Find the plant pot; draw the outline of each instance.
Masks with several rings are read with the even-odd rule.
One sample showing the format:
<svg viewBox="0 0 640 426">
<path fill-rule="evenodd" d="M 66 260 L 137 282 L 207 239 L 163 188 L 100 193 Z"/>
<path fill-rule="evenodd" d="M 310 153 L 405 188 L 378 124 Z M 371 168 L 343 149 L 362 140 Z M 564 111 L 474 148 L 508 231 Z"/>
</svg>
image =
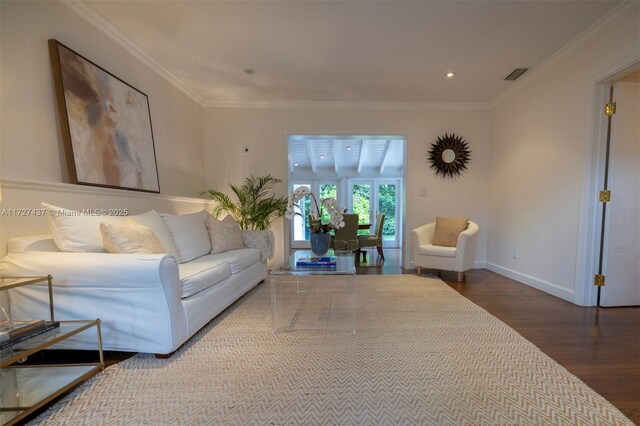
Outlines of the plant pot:
<svg viewBox="0 0 640 426">
<path fill-rule="evenodd" d="M 321 256 L 325 255 L 328 251 L 330 246 L 331 235 L 328 233 L 320 233 L 316 234 L 311 232 L 310 237 L 310 243 L 313 254 L 317 256 Z"/>
</svg>

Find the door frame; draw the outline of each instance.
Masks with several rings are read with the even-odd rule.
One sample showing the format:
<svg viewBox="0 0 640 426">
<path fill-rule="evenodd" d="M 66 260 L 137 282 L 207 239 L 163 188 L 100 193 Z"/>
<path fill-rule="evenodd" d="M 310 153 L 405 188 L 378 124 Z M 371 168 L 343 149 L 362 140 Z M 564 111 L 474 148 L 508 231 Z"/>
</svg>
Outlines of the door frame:
<svg viewBox="0 0 640 426">
<path fill-rule="evenodd" d="M 328 128 L 321 130 L 314 128 L 301 127 L 297 128 L 283 128 L 281 134 L 283 143 L 282 147 L 285 153 L 289 154 L 289 140 L 292 135 L 344 135 L 345 137 L 353 135 L 370 135 L 374 136 L 385 135 L 392 135 L 402 139 L 403 147 L 403 170 L 401 176 L 400 201 L 401 223 L 398 230 L 400 233 L 401 267 L 410 268 L 409 249 L 406 244 L 409 239 L 410 230 L 406 228 L 406 224 L 410 222 L 409 218 L 403 215 L 408 214 L 406 189 L 408 185 L 408 176 L 407 169 L 410 138 L 403 129 L 397 128 Z M 292 226 L 286 224 L 287 219 L 283 219 L 282 236 L 281 246 L 284 259 L 288 257 L 295 248 L 292 243 Z M 286 178 L 282 180 L 289 194 L 292 183 L 297 183 L 303 178 L 291 178 L 288 163 L 283 162 L 282 173 Z M 350 177 L 345 175 L 340 181 L 340 190 L 345 197 L 349 188 L 347 181 Z M 307 179 L 315 179 L 314 176 Z"/>
<path fill-rule="evenodd" d="M 603 113 L 603 108 L 608 100 L 610 83 L 640 65 L 640 54 L 635 54 L 620 62 L 604 70 L 589 80 L 588 87 L 587 119 L 585 133 L 588 138 L 585 142 L 586 146 L 584 150 L 582 166 L 583 176 L 580 194 L 580 209 L 578 223 L 577 251 L 574 290 L 574 303 L 580 306 L 596 306 L 597 288 L 593 283 L 593 277 L 597 273 L 599 257 L 600 233 L 600 224 L 602 220 L 602 208 L 597 195 L 603 184 L 604 162 L 607 125 L 607 118 Z"/>
</svg>

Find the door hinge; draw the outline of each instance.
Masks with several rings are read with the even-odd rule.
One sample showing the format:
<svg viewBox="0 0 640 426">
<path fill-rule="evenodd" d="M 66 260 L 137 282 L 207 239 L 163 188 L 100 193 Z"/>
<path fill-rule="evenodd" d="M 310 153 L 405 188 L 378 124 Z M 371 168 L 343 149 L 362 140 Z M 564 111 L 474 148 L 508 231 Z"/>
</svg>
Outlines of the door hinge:
<svg viewBox="0 0 640 426">
<path fill-rule="evenodd" d="M 605 203 L 610 202 L 611 198 L 611 191 L 609 190 L 603 190 L 599 192 L 599 201 Z"/>
<path fill-rule="evenodd" d="M 612 103 L 607 103 L 604 108 L 604 114 L 609 117 L 616 113 L 616 110 L 617 106 L 616 102 L 610 102 Z"/>
<path fill-rule="evenodd" d="M 604 286 L 605 284 L 605 276 L 600 274 L 598 274 L 594 276 L 594 285 L 597 286 Z"/>
</svg>

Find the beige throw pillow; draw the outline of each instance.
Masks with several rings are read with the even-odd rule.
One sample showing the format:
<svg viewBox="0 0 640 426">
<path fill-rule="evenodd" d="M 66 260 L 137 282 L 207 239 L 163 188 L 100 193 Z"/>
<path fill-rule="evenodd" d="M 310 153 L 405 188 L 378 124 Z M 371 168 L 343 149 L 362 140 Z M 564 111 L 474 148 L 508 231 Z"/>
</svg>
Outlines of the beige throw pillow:
<svg viewBox="0 0 640 426">
<path fill-rule="evenodd" d="M 125 224 L 131 223 L 147 227 L 154 233 L 168 254 L 173 255 L 178 261 L 180 258 L 179 253 L 171 235 L 161 216 L 154 210 L 153 210 L 133 216 L 128 216 L 125 220 Z"/>
<path fill-rule="evenodd" d="M 244 244 L 242 231 L 236 221 L 232 216 L 228 215 L 221 221 L 209 214 L 206 221 L 206 225 L 210 235 L 212 249 L 211 252 L 212 254 L 224 252 L 231 250 L 244 248 Z"/>
<path fill-rule="evenodd" d="M 102 235 L 104 248 L 110 253 L 125 253 L 130 254 L 134 253 L 145 254 L 156 254 L 167 253 L 162 244 L 153 232 L 148 228 L 144 226 L 130 222 L 124 225 L 104 223 L 100 223 L 100 230 Z"/>
<path fill-rule="evenodd" d="M 432 243 L 433 245 L 451 247 L 456 247 L 459 234 L 467 229 L 468 225 L 469 217 L 450 218 L 440 217 L 436 217 L 436 222 L 434 236 Z"/>
</svg>

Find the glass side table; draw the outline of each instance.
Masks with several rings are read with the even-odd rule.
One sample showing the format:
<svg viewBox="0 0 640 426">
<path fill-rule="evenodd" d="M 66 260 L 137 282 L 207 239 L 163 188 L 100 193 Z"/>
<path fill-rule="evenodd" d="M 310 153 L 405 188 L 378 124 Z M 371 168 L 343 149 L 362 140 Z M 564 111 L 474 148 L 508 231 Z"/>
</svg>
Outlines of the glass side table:
<svg viewBox="0 0 640 426">
<path fill-rule="evenodd" d="M 60 321 L 60 327 L 11 346 L 0 351 L 0 424 L 5 425 L 16 424 L 46 404 L 104 369 L 104 357 L 102 348 L 101 323 L 99 319 L 82 321 Z M 30 356 L 46 349 L 55 349 L 56 344 L 92 328 L 96 334 L 96 347 L 99 353 L 99 363 L 34 364 L 21 364 Z M 40 284 L 47 282 L 49 293 L 50 319 L 55 321 L 52 286 L 52 276 L 30 277 L 0 277 L 0 292 L 22 286 Z"/>
<path fill-rule="evenodd" d="M 340 330 L 347 330 L 352 333 L 356 333 L 357 318 L 356 314 L 355 257 L 351 251 L 330 251 L 327 256 L 336 256 L 336 269 L 328 269 L 324 267 L 295 267 L 298 258 L 314 256 L 311 251 L 298 251 L 291 255 L 286 263 L 271 271 L 270 276 L 271 290 L 272 330 L 274 334 L 296 330 L 313 330 L 317 331 Z"/>
</svg>

